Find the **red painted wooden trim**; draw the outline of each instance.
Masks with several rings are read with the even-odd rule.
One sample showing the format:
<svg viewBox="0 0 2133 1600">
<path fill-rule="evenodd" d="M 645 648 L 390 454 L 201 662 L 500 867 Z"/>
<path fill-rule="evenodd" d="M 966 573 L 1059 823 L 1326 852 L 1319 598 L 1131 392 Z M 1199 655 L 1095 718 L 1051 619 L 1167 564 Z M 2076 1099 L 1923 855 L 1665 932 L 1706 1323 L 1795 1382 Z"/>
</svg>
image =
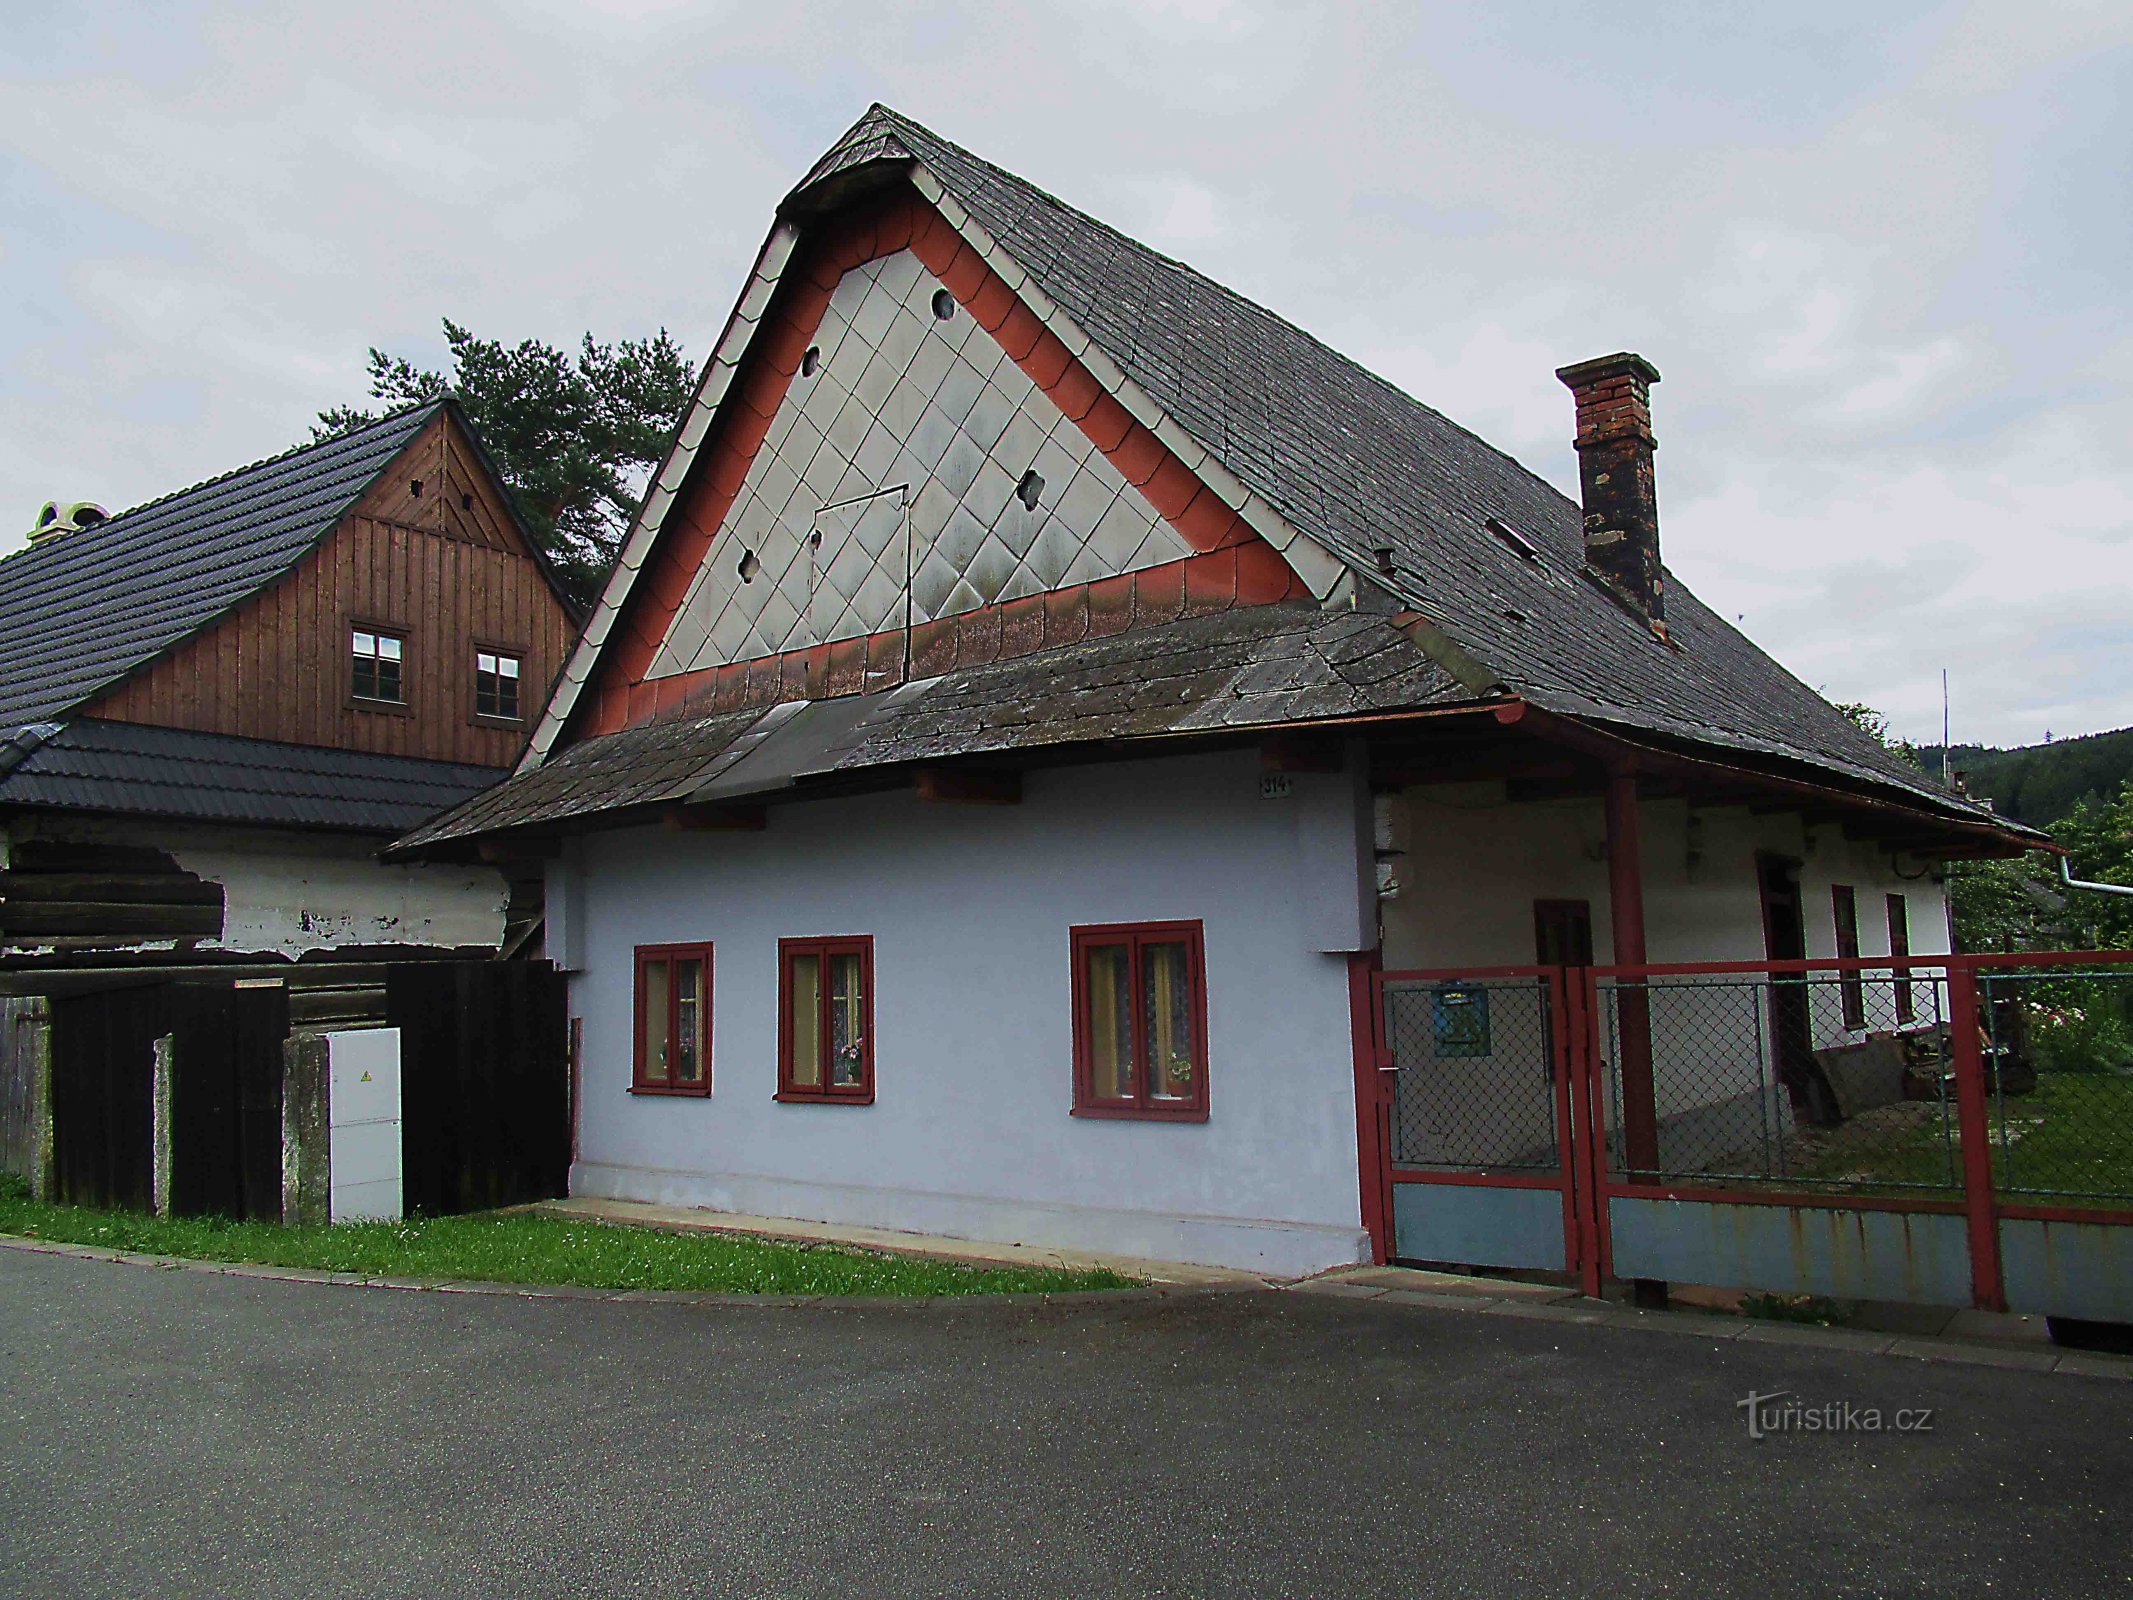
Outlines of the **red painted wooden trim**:
<svg viewBox="0 0 2133 1600">
<path fill-rule="evenodd" d="M 874 983 L 872 935 L 783 938 L 779 939 L 778 1037 L 778 1087 L 773 1099 L 783 1103 L 872 1104 L 875 1097 Z M 860 957 L 861 1009 L 862 1013 L 860 1079 L 857 1085 L 833 1089 L 830 960 L 833 955 L 856 954 Z M 818 957 L 817 1037 L 820 1048 L 821 1087 L 804 1087 L 793 1082 L 791 975 L 794 957 L 811 953 Z"/>
<path fill-rule="evenodd" d="M 696 680 L 663 696 L 637 692 L 696 570 L 706 557 L 828 304 L 829 291 L 845 270 L 908 247 L 981 326 L 998 330 L 1011 357 L 1142 493 L 1199 555 L 1177 563 L 1188 614 L 1304 596 L 1309 591 L 1285 560 L 1120 406 L 917 191 L 905 189 L 873 209 L 854 214 L 794 259 L 721 409 L 721 414 L 646 563 L 583 701 L 584 733 L 605 733 L 666 714 L 705 714 Z M 1093 629 L 1085 584 L 1074 615 L 1028 639 L 1003 639 L 984 660 L 1022 654 L 1082 637 Z M 1021 344 L 1032 326 L 1037 332 L 1026 351 Z M 809 679 L 807 693 L 820 695 L 822 686 Z M 1182 494 L 1188 480 L 1198 493 Z"/>
<path fill-rule="evenodd" d="M 1209 1119 L 1211 1066 L 1209 1055 L 1203 923 L 1196 920 L 1079 926 L 1070 929 L 1073 1077 L 1072 1116 L 1203 1122 Z M 1153 1097 L 1148 1093 L 1149 1049 L 1145 1023 L 1145 999 L 1140 952 L 1145 943 L 1186 943 L 1191 1017 L 1197 1069 L 1191 1098 Z M 1087 1025 L 1086 951 L 1121 945 L 1128 950 L 1129 994 L 1136 1061 L 1141 1068 L 1135 1096 L 1131 1100 L 1098 1098 L 1095 1093 L 1092 1045 Z"/>
<path fill-rule="evenodd" d="M 1888 957 L 1867 957 L 1850 960 L 1827 958 L 1670 963 L 1600 964 L 1590 969 L 1596 977 L 1632 979 L 1652 977 L 1716 975 L 1772 975 L 1888 971 L 1898 964 Z M 1922 954 L 1908 957 L 1901 965 L 1911 969 L 1941 970 L 1974 963 L 1975 958 L 1942 954 Z"/>
<path fill-rule="evenodd" d="M 632 1093 L 700 1097 L 710 1096 L 712 1083 L 712 1038 L 713 946 L 709 943 L 638 945 L 634 951 Z M 698 1000 L 700 1082 L 693 1084 L 675 1083 L 671 1077 L 672 1043 L 678 1032 L 679 998 L 672 974 L 675 961 L 700 960 L 701 972 Z M 647 965 L 660 960 L 668 965 L 667 1009 L 666 1024 L 670 1050 L 669 1075 L 663 1079 L 648 1075 L 645 1023 L 645 976 Z"/>
<path fill-rule="evenodd" d="M 1348 955 L 1351 1036 L 1357 1128 L 1360 1218 L 1371 1244 L 1372 1260 L 1379 1265 L 1390 1262 L 1392 1249 L 1391 1160 L 1389 1118 L 1391 1094 L 1390 1075 L 1381 1068 L 1385 1057 L 1380 1040 L 1378 990 L 1374 980 L 1379 954 L 1375 951 Z"/>
<path fill-rule="evenodd" d="M 1957 1092 L 1958 1129 L 1967 1214 L 1974 1303 L 1979 1309 L 2002 1311 L 2006 1306 L 1991 1164 L 1989 1105 L 1980 1040 L 1980 1023 L 1976 979 L 1973 971 L 1959 967 L 1949 973 L 1949 1014 Z"/>
</svg>

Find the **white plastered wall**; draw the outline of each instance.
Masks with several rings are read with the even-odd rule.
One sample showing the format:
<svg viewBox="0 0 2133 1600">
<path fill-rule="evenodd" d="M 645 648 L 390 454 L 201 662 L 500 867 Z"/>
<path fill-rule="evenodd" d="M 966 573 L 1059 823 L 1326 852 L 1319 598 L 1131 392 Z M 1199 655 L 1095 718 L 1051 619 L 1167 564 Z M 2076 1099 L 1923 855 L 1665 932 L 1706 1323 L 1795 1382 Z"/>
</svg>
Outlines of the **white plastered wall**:
<svg viewBox="0 0 2133 1600">
<path fill-rule="evenodd" d="M 1326 900 L 1327 828 L 1367 850 L 1360 807 L 1309 795 L 1263 798 L 1253 752 L 1031 773 L 1018 807 L 939 806 L 903 793 L 776 807 L 764 833 L 723 835 L 636 830 L 580 840 L 550 874 L 550 902 L 578 905 L 571 1004 L 585 1025 L 576 1193 L 1299 1273 L 1362 1258 L 1346 957 L 1331 946 L 1368 921 L 1353 898 L 1344 919 Z M 1205 923 L 1211 1117 L 1203 1124 L 1072 1118 L 1069 929 L 1080 924 L 1190 919 Z M 843 933 L 874 937 L 876 1101 L 868 1106 L 775 1103 L 778 938 Z M 714 944 L 710 1098 L 638 1097 L 629 1093 L 634 946 L 698 940 Z M 1349 895 L 1362 892 L 1350 856 Z"/>
<path fill-rule="evenodd" d="M 1394 971 L 1533 964 L 1536 900 L 1585 900 L 1590 907 L 1595 960 L 1612 960 L 1604 811 L 1597 798 L 1512 805 L 1499 783 L 1413 787 L 1394 798 L 1394 870 L 1401 892 L 1382 906 L 1385 966 Z M 1835 826 L 1806 829 L 1795 814 L 1757 815 L 1743 808 L 1696 808 L 1663 799 L 1642 803 L 1647 958 L 1654 963 L 1762 961 L 1766 954 L 1756 855 L 1766 852 L 1798 859 L 1807 954 L 1818 959 L 1836 955 L 1832 885 L 1848 884 L 1855 890 L 1861 956 L 1890 954 L 1886 896 L 1904 897 L 1912 954 L 1926 956 L 1949 950 L 1945 888 L 1924 864 L 1847 837 Z M 1539 1061 L 1541 1033 L 1534 1001 L 1509 992 L 1491 996 L 1497 1015 L 1491 1056 L 1440 1059 L 1416 1020 L 1408 1052 L 1425 1076 L 1414 1079 L 1430 1134 L 1417 1137 L 1472 1160 L 1511 1160 L 1546 1142 L 1553 1115 Z M 1757 1007 L 1766 1003 L 1748 982 L 1713 981 L 1675 996 L 1655 987 L 1651 1000 L 1657 1110 L 1663 1122 L 1738 1103 L 1744 1122 L 1782 1114 Z M 1811 990 L 1810 1020 L 1817 1049 L 1864 1037 L 1845 1029 L 1837 987 L 1832 983 Z M 1886 1027 L 1894 1014 L 1889 982 L 1867 980 L 1863 994 L 1869 1025 Z M 1933 1015 L 1932 991 L 1916 987 L 1921 1022 Z M 1701 1143 L 1724 1142 L 1720 1134 L 1695 1134 Z"/>
</svg>

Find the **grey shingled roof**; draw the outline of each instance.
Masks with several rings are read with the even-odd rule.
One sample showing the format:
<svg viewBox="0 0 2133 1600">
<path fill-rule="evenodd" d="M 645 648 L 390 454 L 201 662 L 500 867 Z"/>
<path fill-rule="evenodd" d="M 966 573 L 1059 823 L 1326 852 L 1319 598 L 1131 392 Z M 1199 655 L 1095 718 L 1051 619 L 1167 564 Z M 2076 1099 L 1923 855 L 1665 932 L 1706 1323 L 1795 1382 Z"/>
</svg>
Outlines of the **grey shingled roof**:
<svg viewBox="0 0 2133 1600">
<path fill-rule="evenodd" d="M 45 724 L 0 737 L 0 810 L 18 806 L 397 834 L 469 799 L 504 776 L 500 769 L 85 718 L 62 725 Z"/>
<path fill-rule="evenodd" d="M 1513 459 L 1278 316 L 878 104 L 825 155 L 793 194 L 873 162 L 918 162 L 1166 413 L 1303 535 L 1400 596 L 1512 691 L 1548 709 L 1754 753 L 1783 756 L 1930 798 L 1939 808 L 1971 809 L 1879 744 L 1668 576 L 1666 610 L 1674 645 L 1663 643 L 1584 573 L 1581 508 Z M 1530 562 L 1484 525 L 1494 516 L 1541 548 Z M 1373 551 L 1392 549 L 1396 573 L 1380 579 Z"/>
<path fill-rule="evenodd" d="M 1384 616 L 1288 603 L 1244 609 L 1132 631 L 954 672 L 874 694 L 650 724 L 580 741 L 401 841 L 408 849 L 500 830 L 680 801 L 733 801 L 939 757 L 1035 750 L 1046 746 L 1280 726 L 1303 720 L 1459 703 L 1473 698 Z"/>
<path fill-rule="evenodd" d="M 213 622 L 297 564 L 445 403 L 438 400 L 399 411 L 342 437 L 300 447 L 116 515 L 93 528 L 61 535 L 0 560 L 0 729 L 59 718 Z"/>
</svg>

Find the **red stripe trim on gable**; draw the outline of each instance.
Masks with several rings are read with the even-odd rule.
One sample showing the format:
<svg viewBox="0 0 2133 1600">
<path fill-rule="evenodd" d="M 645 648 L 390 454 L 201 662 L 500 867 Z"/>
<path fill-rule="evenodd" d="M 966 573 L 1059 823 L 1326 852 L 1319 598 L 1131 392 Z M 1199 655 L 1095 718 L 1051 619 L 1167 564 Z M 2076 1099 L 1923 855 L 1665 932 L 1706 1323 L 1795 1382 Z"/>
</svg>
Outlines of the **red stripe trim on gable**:
<svg viewBox="0 0 2133 1600">
<path fill-rule="evenodd" d="M 907 247 L 1199 555 L 1155 568 L 986 607 L 911 630 L 910 671 L 919 677 L 1160 621 L 1309 594 L 1283 557 L 1117 401 L 929 203 L 909 189 L 822 238 L 789 270 L 718 419 L 718 429 L 672 510 L 613 634 L 578 720 L 585 735 L 609 732 L 659 716 L 688 715 L 886 687 L 904 678 L 903 630 L 675 675 L 647 685 L 650 665 L 734 501 L 838 283 L 857 266 Z"/>
</svg>

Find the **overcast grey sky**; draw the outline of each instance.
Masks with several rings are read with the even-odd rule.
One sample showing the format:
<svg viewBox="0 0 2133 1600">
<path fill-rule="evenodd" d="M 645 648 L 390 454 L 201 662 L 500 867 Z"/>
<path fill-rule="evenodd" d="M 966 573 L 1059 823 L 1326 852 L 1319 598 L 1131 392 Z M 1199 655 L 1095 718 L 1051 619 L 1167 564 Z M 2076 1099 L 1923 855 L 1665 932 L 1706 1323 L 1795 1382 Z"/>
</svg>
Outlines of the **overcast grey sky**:
<svg viewBox="0 0 2133 1600">
<path fill-rule="evenodd" d="M 130 505 L 301 441 L 316 409 L 363 398 L 366 345 L 439 360 L 441 314 L 502 339 L 674 332 L 698 358 L 716 334 L 781 193 L 877 98 L 1277 310 L 1576 492 L 1568 397 L 1551 375 L 1564 362 L 1629 347 L 1655 361 L 1663 545 L 1674 572 L 1814 685 L 1887 708 L 1906 735 L 1938 738 L 1940 667 L 1952 669 L 1957 737 L 2009 743 L 2133 724 L 2133 5 L 2117 0 L 1958 4 L 1511 3 L 1317 7 L 1202 0 L 915 5 L 802 3 L 9 5 L 0 27 L 0 549 L 10 548 L 47 496 Z"/>
</svg>

